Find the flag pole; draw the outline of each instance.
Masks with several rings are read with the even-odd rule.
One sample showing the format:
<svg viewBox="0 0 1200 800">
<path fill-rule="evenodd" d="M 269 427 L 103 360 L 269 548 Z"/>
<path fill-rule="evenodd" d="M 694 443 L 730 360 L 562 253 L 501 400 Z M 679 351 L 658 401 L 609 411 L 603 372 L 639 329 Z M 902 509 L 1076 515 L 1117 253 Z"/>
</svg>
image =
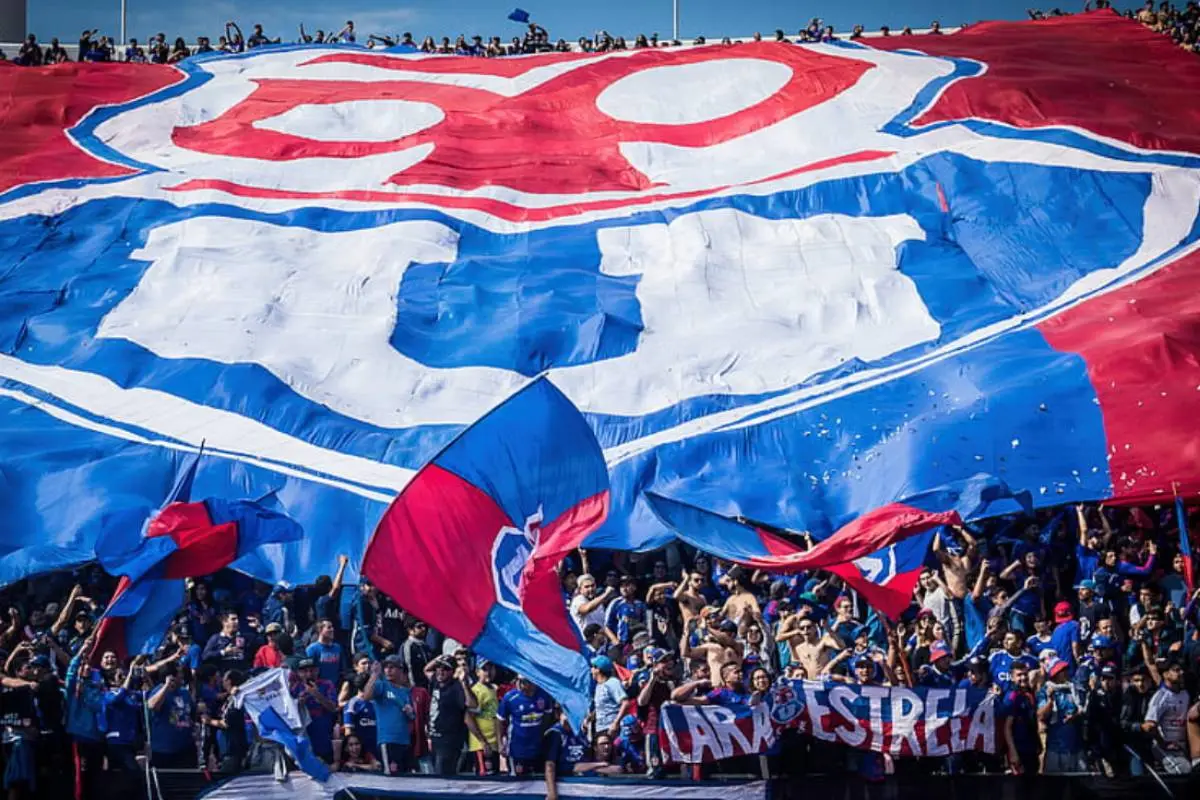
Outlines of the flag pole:
<svg viewBox="0 0 1200 800">
<path fill-rule="evenodd" d="M 679 40 L 679 0 L 673 0 L 673 40 Z"/>
<path fill-rule="evenodd" d="M 127 0 L 120 0 L 120 37 L 121 45 L 124 46 L 127 44 Z"/>
</svg>

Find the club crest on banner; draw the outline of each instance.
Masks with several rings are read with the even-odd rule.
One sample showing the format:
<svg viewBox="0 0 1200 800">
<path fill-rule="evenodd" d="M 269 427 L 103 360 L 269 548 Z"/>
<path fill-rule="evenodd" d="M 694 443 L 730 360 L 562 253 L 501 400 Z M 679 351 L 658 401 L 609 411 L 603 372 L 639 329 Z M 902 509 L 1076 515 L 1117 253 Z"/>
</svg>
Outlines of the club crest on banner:
<svg viewBox="0 0 1200 800">
<path fill-rule="evenodd" d="M 530 556 L 536 548 L 540 534 L 540 526 L 543 520 L 542 510 L 540 506 L 539 510 L 526 519 L 522 531 L 509 525 L 501 529 L 494 542 L 492 552 L 492 571 L 498 602 L 505 606 L 515 610 L 520 610 L 520 583 L 523 570 Z"/>
</svg>

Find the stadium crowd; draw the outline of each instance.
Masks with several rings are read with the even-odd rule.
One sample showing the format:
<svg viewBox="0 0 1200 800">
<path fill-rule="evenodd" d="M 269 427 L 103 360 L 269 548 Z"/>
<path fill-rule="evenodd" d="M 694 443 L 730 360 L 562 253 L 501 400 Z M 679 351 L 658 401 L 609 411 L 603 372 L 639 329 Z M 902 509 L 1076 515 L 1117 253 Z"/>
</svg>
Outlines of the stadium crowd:
<svg viewBox="0 0 1200 800">
<path fill-rule="evenodd" d="M 1 632 L 4 783 L 14 800 L 44 791 L 65 798 L 74 774 L 84 798 L 137 781 L 143 753 L 154 767 L 226 773 L 283 766 L 280 751 L 260 742 L 235 700 L 246 678 L 266 668 L 286 666 L 315 752 L 337 770 L 391 774 L 670 774 L 658 747 L 659 714 L 664 702 L 731 704 L 757 701 L 778 678 L 938 687 L 985 686 L 998 694 L 999 740 L 996 756 L 972 753 L 941 759 L 895 759 L 894 772 L 1058 773 L 1097 770 L 1109 775 L 1138 775 L 1148 768 L 1179 774 L 1200 766 L 1200 592 L 1189 593 L 1172 507 L 1126 509 L 1077 506 L 940 531 L 907 612 L 895 625 L 886 623 L 831 573 L 774 575 L 748 570 L 678 545 L 650 554 L 575 552 L 559 568 L 566 603 L 580 630 L 596 687 L 586 729 L 575 732 L 549 696 L 524 678 L 483 660 L 406 612 L 366 582 L 342 587 L 347 561 L 309 587 L 270 586 L 228 570 L 190 582 L 188 597 L 157 653 L 121 661 L 114 652 L 93 652 L 98 621 L 116 582 L 97 566 L 30 578 L 0 591 L 8 626 Z M 788 731 L 766 765 L 775 774 L 855 772 L 857 751 Z M 722 761 L 705 769 L 745 769 Z M 973 611 L 987 623 L 972 631 Z"/>
</svg>

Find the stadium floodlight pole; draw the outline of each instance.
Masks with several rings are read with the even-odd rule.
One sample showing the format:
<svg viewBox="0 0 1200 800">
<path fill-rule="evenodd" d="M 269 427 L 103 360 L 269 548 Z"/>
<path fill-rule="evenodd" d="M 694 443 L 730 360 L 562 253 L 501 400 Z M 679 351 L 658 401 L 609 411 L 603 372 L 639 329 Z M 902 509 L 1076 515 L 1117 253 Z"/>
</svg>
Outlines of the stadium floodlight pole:
<svg viewBox="0 0 1200 800">
<path fill-rule="evenodd" d="M 679 0 L 673 0 L 673 31 L 672 40 L 679 40 Z"/>
</svg>

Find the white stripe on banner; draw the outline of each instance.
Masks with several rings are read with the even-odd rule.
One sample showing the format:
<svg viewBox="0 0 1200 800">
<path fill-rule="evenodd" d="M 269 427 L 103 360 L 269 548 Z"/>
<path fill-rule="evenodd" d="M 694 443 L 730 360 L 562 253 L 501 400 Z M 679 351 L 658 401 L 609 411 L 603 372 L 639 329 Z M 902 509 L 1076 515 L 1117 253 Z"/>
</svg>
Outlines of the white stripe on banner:
<svg viewBox="0 0 1200 800">
<path fill-rule="evenodd" d="M 248 775 L 231 779 L 201 796 L 206 800 L 329 800 L 342 789 L 365 794 L 397 794 L 407 797 L 423 797 L 546 796 L 545 784 L 542 780 L 522 781 L 463 779 L 448 779 L 418 776 L 400 777 L 336 774 L 324 785 L 299 772 L 292 772 L 285 783 L 276 782 L 271 774 Z M 699 783 L 683 784 L 676 781 L 644 782 L 597 779 L 567 779 L 559 782 L 559 796 L 574 798 L 604 798 L 608 800 L 766 800 L 767 784 L 763 781 L 710 784 Z"/>
</svg>

